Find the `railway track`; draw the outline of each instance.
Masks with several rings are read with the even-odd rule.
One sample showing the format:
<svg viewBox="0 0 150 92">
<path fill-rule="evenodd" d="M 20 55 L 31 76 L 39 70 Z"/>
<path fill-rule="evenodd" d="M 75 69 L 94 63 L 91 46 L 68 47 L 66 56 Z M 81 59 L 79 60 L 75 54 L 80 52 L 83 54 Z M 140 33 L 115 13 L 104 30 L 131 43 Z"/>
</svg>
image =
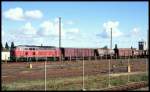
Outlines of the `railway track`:
<svg viewBox="0 0 150 92">
<path fill-rule="evenodd" d="M 111 91 L 126 91 L 133 90 L 141 88 L 146 87 L 149 85 L 148 82 L 143 81 L 141 82 L 137 82 L 131 83 L 124 85 L 113 87 L 105 89 L 102 90 Z"/>
</svg>

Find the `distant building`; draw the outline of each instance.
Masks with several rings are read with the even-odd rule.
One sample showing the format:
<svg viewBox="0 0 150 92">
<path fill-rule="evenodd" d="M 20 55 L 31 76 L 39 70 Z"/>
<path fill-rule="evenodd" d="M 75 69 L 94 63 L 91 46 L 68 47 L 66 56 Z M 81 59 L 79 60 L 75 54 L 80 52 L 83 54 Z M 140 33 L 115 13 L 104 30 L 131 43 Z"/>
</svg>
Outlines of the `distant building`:
<svg viewBox="0 0 150 92">
<path fill-rule="evenodd" d="M 2 55 L 1 58 L 3 61 L 6 60 L 10 60 L 10 51 L 6 50 L 2 51 L 1 52 Z"/>
<path fill-rule="evenodd" d="M 139 40 L 138 45 L 139 48 L 137 49 L 142 50 L 146 50 L 146 42 L 144 41 L 140 41 Z"/>
</svg>

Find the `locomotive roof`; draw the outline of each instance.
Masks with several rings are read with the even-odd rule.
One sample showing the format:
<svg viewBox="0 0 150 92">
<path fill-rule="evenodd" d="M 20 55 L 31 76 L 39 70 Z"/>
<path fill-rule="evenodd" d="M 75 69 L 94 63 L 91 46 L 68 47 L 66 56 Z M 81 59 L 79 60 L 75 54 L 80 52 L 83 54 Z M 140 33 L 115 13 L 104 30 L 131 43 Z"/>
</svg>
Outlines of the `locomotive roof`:
<svg viewBox="0 0 150 92">
<path fill-rule="evenodd" d="M 38 48 L 57 48 L 54 46 L 42 46 L 30 45 L 19 45 L 15 47 L 25 47 Z"/>
</svg>

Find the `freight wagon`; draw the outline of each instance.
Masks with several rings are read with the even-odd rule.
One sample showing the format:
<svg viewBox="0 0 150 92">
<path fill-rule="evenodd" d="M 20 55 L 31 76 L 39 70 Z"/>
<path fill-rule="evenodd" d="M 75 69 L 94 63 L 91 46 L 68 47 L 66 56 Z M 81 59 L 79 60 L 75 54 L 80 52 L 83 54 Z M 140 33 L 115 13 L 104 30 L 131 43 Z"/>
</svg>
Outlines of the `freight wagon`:
<svg viewBox="0 0 150 92">
<path fill-rule="evenodd" d="M 105 55 L 109 56 L 113 56 L 115 53 L 113 49 L 110 49 L 101 48 L 97 49 L 99 56 L 107 56 Z"/>
<path fill-rule="evenodd" d="M 119 55 L 120 57 L 127 56 L 132 56 L 132 50 L 129 48 L 119 48 L 118 51 L 119 51 Z"/>
<path fill-rule="evenodd" d="M 86 58 L 93 58 L 95 55 L 95 49 L 87 48 L 61 48 L 61 53 L 62 55 L 65 60 L 74 59 L 82 59 L 83 57 Z"/>
<path fill-rule="evenodd" d="M 102 59 L 111 58 L 111 56 L 114 56 L 115 54 L 114 50 L 112 49 L 103 48 L 99 48 L 97 49 L 98 53 L 98 57 L 99 55 Z"/>
<path fill-rule="evenodd" d="M 134 56 L 139 57 L 148 57 L 148 50 L 135 50 L 134 52 Z"/>
</svg>

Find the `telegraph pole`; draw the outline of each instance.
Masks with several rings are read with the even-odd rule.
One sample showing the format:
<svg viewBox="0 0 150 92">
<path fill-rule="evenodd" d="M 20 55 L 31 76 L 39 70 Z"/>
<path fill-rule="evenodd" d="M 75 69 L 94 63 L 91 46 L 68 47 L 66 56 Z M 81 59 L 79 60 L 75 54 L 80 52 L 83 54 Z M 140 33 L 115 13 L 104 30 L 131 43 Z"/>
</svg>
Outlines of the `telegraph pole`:
<svg viewBox="0 0 150 92">
<path fill-rule="evenodd" d="M 148 30 L 147 35 L 148 33 L 147 38 L 147 55 L 150 55 L 149 54 L 149 30 L 148 28 L 147 32 Z M 149 73 L 148 71 L 149 69 L 148 65 L 149 63 L 149 59 L 148 61 L 149 57 L 148 59 L 149 56 L 148 56 L 146 62 L 146 75 L 150 74 Z"/>
<path fill-rule="evenodd" d="M 61 17 L 59 17 L 59 49 L 61 49 L 61 22 Z M 59 54 L 60 53 L 59 61 L 61 61 L 61 50 L 60 50 Z"/>
<path fill-rule="evenodd" d="M 111 29 L 111 34 L 110 45 L 110 49 L 112 49 L 112 27 Z"/>
<path fill-rule="evenodd" d="M 148 28 L 147 32 L 148 30 L 147 35 L 148 33 L 147 38 L 147 45 L 148 55 L 149 53 L 149 30 Z"/>
<path fill-rule="evenodd" d="M 108 74 L 109 78 L 109 82 L 108 87 L 111 87 L 110 80 L 110 75 L 111 71 L 110 73 L 111 65 L 110 66 L 111 62 L 111 59 L 107 62 L 109 62 L 109 76 Z M 112 49 L 112 29 L 111 27 L 111 31 L 110 44 L 110 49 Z"/>
</svg>

